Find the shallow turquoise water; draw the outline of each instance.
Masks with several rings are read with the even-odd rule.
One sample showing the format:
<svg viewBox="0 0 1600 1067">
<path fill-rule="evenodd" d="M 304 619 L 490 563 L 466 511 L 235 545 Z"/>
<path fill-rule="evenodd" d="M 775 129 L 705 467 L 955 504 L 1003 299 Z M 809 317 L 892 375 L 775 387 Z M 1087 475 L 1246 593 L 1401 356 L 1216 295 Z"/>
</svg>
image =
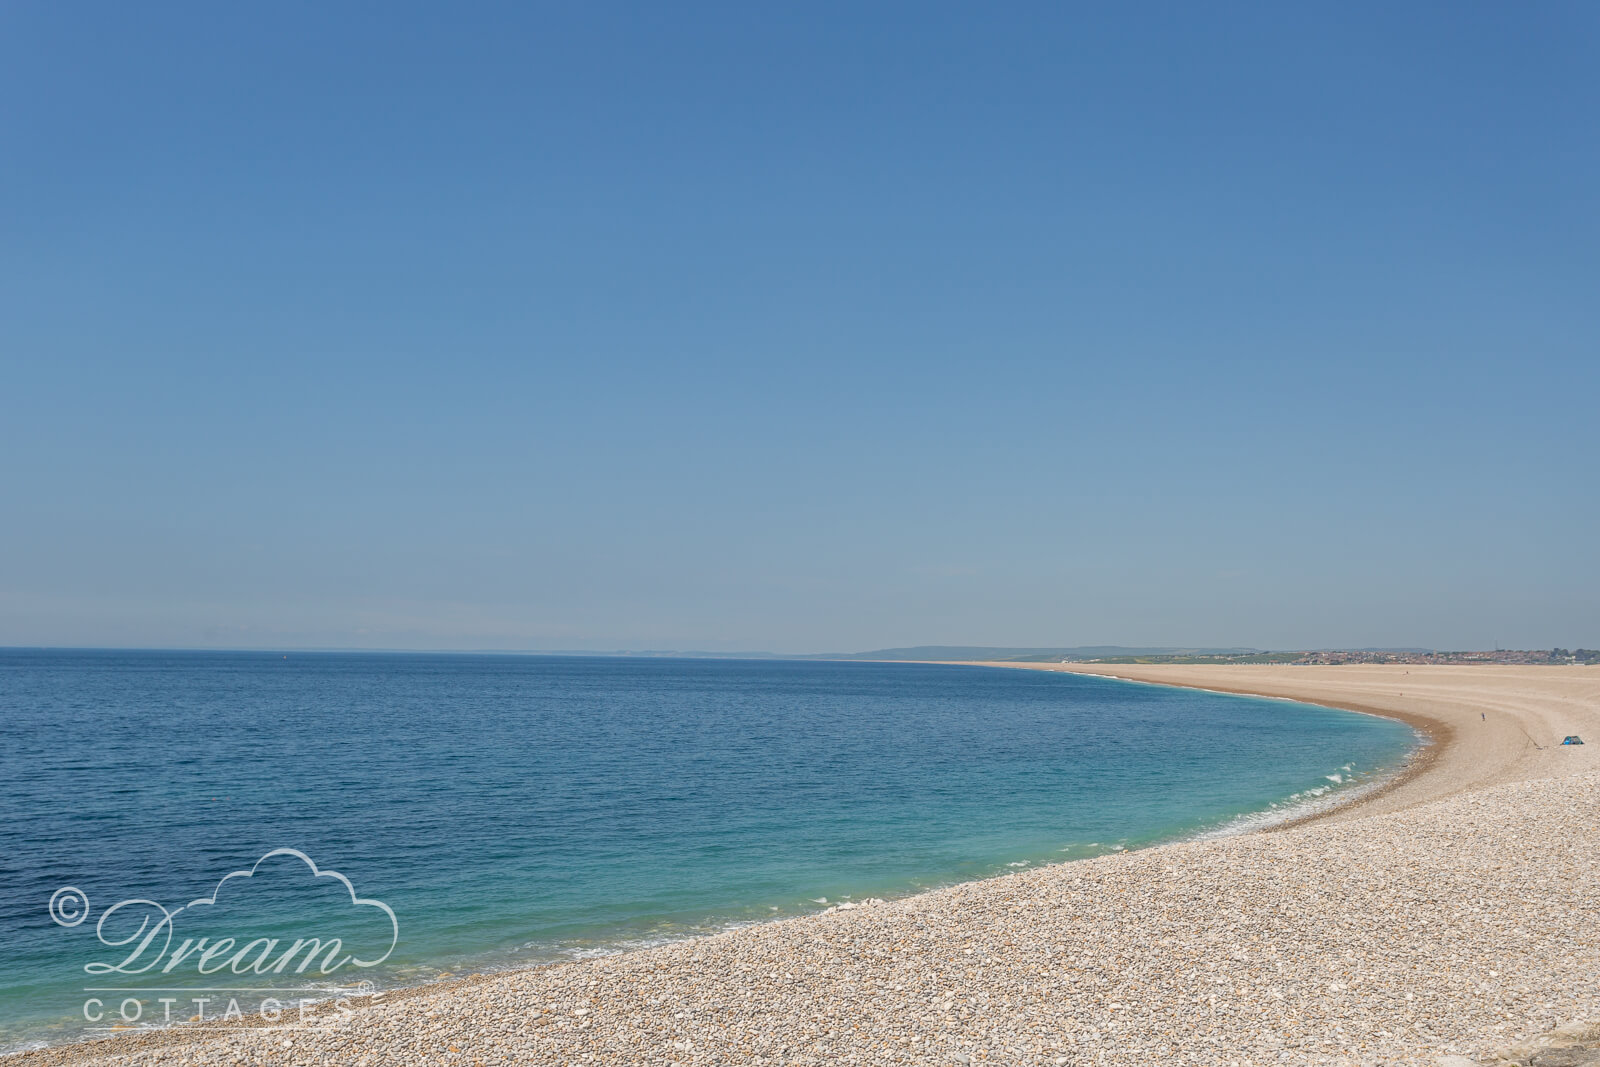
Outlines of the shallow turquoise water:
<svg viewBox="0 0 1600 1067">
<path fill-rule="evenodd" d="M 557 960 L 810 910 L 844 899 L 893 894 L 1235 826 L 1242 815 L 1367 781 L 1398 766 L 1415 742 L 1412 730 L 1394 721 L 1274 700 L 1160 688 L 1071 675 L 923 664 L 391 655 L 0 651 L 0 779 L 7 799 L 0 828 L 0 1048 L 93 1032 L 130 996 L 142 1024 L 161 1017 L 163 995 L 187 1018 L 195 991 L 224 985 L 325 990 L 370 980 L 383 988 L 445 972 Z M 123 963 L 139 939 L 110 945 L 169 911 L 216 892 L 216 904 L 188 907 L 167 925 L 177 944 L 334 936 L 367 967 L 241 974 L 234 960 L 207 977 L 194 954 L 166 971 L 158 937 L 120 973 L 86 975 L 85 963 Z M 349 879 L 316 878 L 297 855 L 268 858 L 253 878 L 216 883 L 275 849 L 290 848 Z M 64 886 L 88 898 L 85 913 L 68 897 L 49 902 Z"/>
</svg>

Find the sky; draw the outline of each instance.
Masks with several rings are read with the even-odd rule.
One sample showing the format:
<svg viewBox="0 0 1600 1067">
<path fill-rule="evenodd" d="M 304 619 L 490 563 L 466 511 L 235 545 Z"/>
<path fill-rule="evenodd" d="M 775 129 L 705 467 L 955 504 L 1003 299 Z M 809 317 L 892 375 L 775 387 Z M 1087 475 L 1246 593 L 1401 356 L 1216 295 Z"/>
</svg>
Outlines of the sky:
<svg viewBox="0 0 1600 1067">
<path fill-rule="evenodd" d="M 17 3 L 0 12 L 0 645 L 268 648 L 855 650 L 915 644 L 1493 648 L 1600 647 L 1600 397 L 1600 9 L 1585 3 L 761 4 Z"/>
</svg>

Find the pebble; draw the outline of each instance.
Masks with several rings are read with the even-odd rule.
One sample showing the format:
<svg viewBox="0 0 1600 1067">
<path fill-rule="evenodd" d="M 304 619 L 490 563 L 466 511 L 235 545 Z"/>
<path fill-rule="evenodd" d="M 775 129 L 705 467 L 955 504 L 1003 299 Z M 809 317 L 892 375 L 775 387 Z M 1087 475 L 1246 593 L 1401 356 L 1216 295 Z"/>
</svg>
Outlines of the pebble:
<svg viewBox="0 0 1600 1067">
<path fill-rule="evenodd" d="M 1042 867 L 895 900 L 838 904 L 820 913 L 626 954 L 395 992 L 315 1029 L 279 1031 L 209 1026 L 138 1033 L 15 1055 L 12 1066 L 177 1067 L 461 1064 L 876 1065 L 1418 1065 L 1422 1067 L 1556 1063 L 1599 1040 L 1600 950 L 1600 773 L 1585 772 L 1492 786 L 1400 810 L 1229 838 L 1187 842 Z"/>
</svg>

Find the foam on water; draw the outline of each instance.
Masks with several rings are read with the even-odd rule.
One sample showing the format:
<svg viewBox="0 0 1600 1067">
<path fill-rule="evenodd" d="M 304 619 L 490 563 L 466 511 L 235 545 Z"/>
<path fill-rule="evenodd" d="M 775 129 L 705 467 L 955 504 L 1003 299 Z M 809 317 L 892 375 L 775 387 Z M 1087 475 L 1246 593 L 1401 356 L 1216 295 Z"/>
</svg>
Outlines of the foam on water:
<svg viewBox="0 0 1600 1067">
<path fill-rule="evenodd" d="M 0 1048 L 71 1037 L 93 925 L 71 932 L 44 920 L 46 902 L 61 885 L 80 886 L 99 909 L 129 896 L 181 904 L 275 847 L 295 846 L 395 909 L 402 937 L 393 957 L 365 977 L 381 988 L 625 951 L 790 916 L 1194 836 L 1244 832 L 1349 799 L 1401 767 L 1412 731 L 1391 721 L 1306 705 L 1053 673 L 939 665 L 466 656 L 28 652 L 0 650 L 0 776 L 15 784 L 0 847 L 12 862 L 0 869 Z"/>
<path fill-rule="evenodd" d="M 1408 757 L 1398 766 L 1381 767 L 1366 775 L 1359 774 L 1353 764 L 1345 764 L 1339 769 L 1344 773 L 1323 776 L 1336 785 L 1309 788 L 1272 803 L 1260 810 L 1240 814 L 1216 826 L 1193 835 L 1195 839 L 1213 839 L 1270 829 L 1351 805 L 1383 788 L 1404 772 L 1425 747 L 1433 743 L 1422 731 L 1413 731 L 1416 743 Z"/>
</svg>

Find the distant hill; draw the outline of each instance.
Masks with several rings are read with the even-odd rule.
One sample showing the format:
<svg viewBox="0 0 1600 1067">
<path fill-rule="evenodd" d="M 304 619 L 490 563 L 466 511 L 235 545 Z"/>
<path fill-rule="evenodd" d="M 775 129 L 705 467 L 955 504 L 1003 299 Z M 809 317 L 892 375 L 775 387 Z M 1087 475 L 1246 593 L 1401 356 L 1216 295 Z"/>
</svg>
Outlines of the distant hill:
<svg viewBox="0 0 1600 1067">
<path fill-rule="evenodd" d="M 812 656 L 804 658 L 858 660 L 942 661 L 994 661 L 1045 662 L 1065 659 L 1078 660 L 1112 657 L 1243 655 L 1256 654 L 1260 650 L 1245 648 L 1140 648 L 1120 646 L 1082 646 L 1058 648 L 1026 648 L 979 646 L 917 646 L 905 648 L 883 649 L 865 652 Z"/>
<path fill-rule="evenodd" d="M 530 650 L 518 654 L 563 657 L 614 658 L 683 658 L 706 659 L 748 659 L 771 660 L 799 658 L 810 658 L 763 651 L 652 650 Z"/>
</svg>

